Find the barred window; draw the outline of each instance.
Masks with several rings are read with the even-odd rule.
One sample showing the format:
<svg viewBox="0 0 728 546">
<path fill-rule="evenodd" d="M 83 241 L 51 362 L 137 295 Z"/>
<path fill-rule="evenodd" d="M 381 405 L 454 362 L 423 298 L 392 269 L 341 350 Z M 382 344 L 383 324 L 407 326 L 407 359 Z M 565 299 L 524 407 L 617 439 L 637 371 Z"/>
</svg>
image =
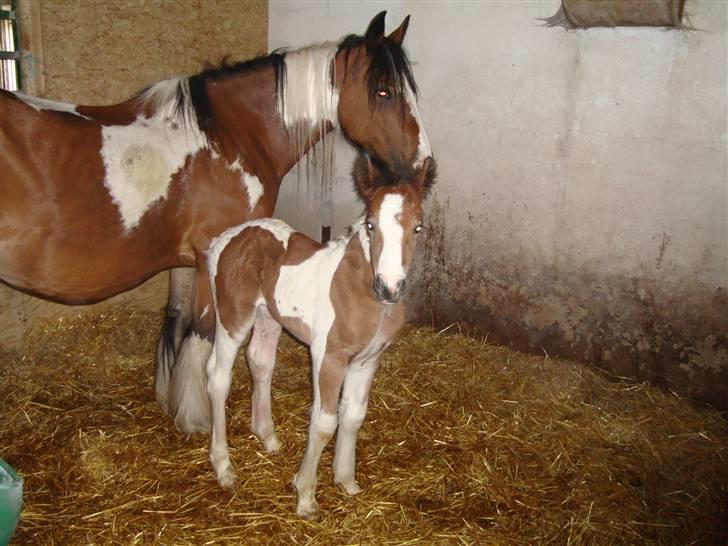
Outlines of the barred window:
<svg viewBox="0 0 728 546">
<path fill-rule="evenodd" d="M 12 91 L 20 90 L 21 83 L 20 66 L 20 50 L 17 27 L 16 0 L 0 0 L 0 88 Z"/>
</svg>

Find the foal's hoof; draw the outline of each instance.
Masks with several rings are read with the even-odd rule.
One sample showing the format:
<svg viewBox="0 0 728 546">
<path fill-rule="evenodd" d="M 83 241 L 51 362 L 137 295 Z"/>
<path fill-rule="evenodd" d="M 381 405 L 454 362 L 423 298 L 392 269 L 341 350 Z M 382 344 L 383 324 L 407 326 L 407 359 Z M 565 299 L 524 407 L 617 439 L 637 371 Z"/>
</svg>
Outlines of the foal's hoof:
<svg viewBox="0 0 728 546">
<path fill-rule="evenodd" d="M 218 482 L 221 487 L 226 490 L 233 491 L 237 488 L 238 482 L 238 478 L 236 472 L 232 468 L 228 468 L 220 473 L 217 477 Z"/>
<path fill-rule="evenodd" d="M 298 516 L 304 519 L 311 521 L 318 519 L 318 517 L 320 512 L 318 503 L 315 499 L 311 502 L 307 503 L 299 503 L 297 507 L 297 512 Z"/>
<path fill-rule="evenodd" d="M 262 441 L 263 446 L 267 453 L 274 454 L 278 453 L 282 446 L 282 444 L 275 433 L 270 436 Z"/>
<path fill-rule="evenodd" d="M 357 495 L 363 491 L 361 487 L 356 481 L 352 479 L 351 481 L 346 482 L 340 481 L 336 481 L 337 484 L 345 490 L 347 494 L 352 496 Z"/>
</svg>

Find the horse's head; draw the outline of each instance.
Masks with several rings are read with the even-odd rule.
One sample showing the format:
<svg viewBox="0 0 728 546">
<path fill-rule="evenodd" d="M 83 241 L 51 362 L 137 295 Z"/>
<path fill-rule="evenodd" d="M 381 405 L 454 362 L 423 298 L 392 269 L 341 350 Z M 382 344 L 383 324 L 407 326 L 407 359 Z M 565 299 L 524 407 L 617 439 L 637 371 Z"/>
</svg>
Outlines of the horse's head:
<svg viewBox="0 0 728 546">
<path fill-rule="evenodd" d="M 338 121 L 345 134 L 356 146 L 365 150 L 381 168 L 388 170 L 395 180 L 411 178 L 432 153 L 429 141 L 417 110 L 417 90 L 409 61 L 402 47 L 409 21 L 409 16 L 387 37 L 384 33 L 384 19 L 386 12 L 382 11 L 372 20 L 364 36 L 349 36 L 340 43 L 336 57 L 336 87 L 338 91 Z"/>
<path fill-rule="evenodd" d="M 420 166 L 411 177 L 393 184 L 389 174 L 377 168 L 368 156 L 362 154 L 354 164 L 353 176 L 358 193 L 366 203 L 366 215 L 365 220 L 370 246 L 370 259 L 373 269 L 373 289 L 379 301 L 390 304 L 397 303 L 406 290 L 406 277 L 414 252 L 418 235 L 423 229 L 423 212 L 422 203 L 436 175 L 436 165 L 433 159 L 425 158 Z"/>
</svg>

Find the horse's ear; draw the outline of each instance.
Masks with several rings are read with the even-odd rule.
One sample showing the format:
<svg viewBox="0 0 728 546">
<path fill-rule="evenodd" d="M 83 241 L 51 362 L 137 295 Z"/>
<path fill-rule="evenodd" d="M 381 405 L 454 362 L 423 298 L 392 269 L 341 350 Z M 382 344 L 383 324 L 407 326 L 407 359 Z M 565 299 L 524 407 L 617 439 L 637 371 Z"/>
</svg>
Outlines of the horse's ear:
<svg viewBox="0 0 728 546">
<path fill-rule="evenodd" d="M 386 11 L 382 11 L 373 18 L 368 27 L 365 34 L 365 43 L 367 51 L 371 52 L 377 49 L 383 40 L 384 39 L 385 19 Z"/>
<path fill-rule="evenodd" d="M 402 24 L 389 35 L 388 39 L 396 43 L 401 46 L 407 31 L 409 23 L 410 17 L 408 14 L 402 23 Z"/>
<path fill-rule="evenodd" d="M 371 160 L 368 154 L 359 154 L 353 165 L 352 176 L 356 190 L 360 197 L 367 203 L 374 192 L 376 188 L 375 180 L 377 175 L 376 169 Z"/>
<path fill-rule="evenodd" d="M 437 176 L 437 164 L 434 158 L 430 157 L 425 158 L 421 167 L 412 180 L 411 183 L 414 188 L 420 195 L 424 196 L 428 195 Z"/>
</svg>

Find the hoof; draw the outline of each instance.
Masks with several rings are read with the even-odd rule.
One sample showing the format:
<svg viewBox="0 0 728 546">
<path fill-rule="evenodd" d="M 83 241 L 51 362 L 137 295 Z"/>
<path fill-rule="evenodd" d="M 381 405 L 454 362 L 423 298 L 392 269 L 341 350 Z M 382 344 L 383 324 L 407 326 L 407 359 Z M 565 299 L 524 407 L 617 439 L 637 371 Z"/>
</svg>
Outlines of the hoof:
<svg viewBox="0 0 728 546">
<path fill-rule="evenodd" d="M 297 512 L 298 516 L 302 518 L 310 521 L 317 520 L 320 512 L 318 503 L 315 499 L 309 503 L 299 503 L 297 508 Z"/>
<path fill-rule="evenodd" d="M 266 451 L 271 454 L 275 454 L 278 453 L 282 446 L 282 444 L 279 440 L 276 434 L 274 433 L 266 439 L 262 441 L 263 446 Z"/>
<path fill-rule="evenodd" d="M 236 472 L 232 468 L 228 468 L 217 476 L 217 480 L 220 486 L 224 489 L 229 491 L 233 491 L 237 488 L 238 482 L 238 478 Z"/>
<path fill-rule="evenodd" d="M 352 479 L 351 481 L 345 482 L 335 480 L 335 483 L 345 490 L 348 495 L 352 496 L 357 495 L 363 491 L 361 487 L 356 481 Z"/>
</svg>

